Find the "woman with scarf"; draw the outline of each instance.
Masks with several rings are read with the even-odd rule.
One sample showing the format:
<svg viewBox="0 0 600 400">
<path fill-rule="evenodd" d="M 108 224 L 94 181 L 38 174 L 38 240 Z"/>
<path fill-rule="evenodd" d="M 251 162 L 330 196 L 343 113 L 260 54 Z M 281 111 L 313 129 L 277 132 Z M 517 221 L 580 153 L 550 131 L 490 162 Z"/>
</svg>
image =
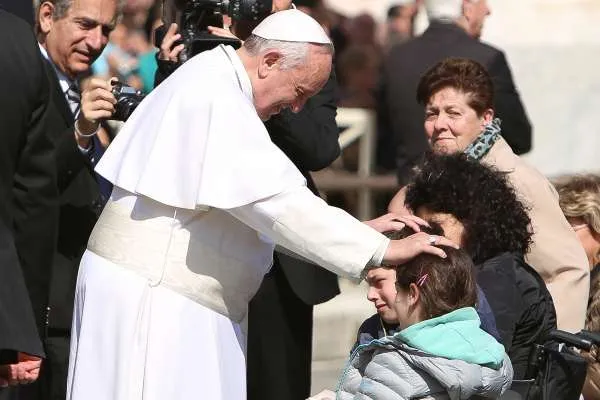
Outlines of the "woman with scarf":
<svg viewBox="0 0 600 400">
<path fill-rule="evenodd" d="M 493 81 L 483 66 L 472 60 L 457 58 L 449 58 L 440 62 L 427 71 L 421 79 L 417 89 L 417 99 L 425 108 L 424 128 L 433 152 L 438 154 L 465 153 L 469 159 L 477 160 L 506 174 L 518 197 L 527 207 L 533 231 L 532 242 L 525 259 L 540 275 L 546 283 L 554 301 L 559 329 L 576 332 L 584 328 L 589 287 L 589 269 L 586 255 L 573 230 L 562 213 L 558 201 L 558 195 L 550 182 L 537 170 L 515 155 L 501 135 L 501 121 L 494 117 Z M 404 203 L 405 189 L 401 189 L 389 205 L 390 212 L 407 213 Z"/>
</svg>

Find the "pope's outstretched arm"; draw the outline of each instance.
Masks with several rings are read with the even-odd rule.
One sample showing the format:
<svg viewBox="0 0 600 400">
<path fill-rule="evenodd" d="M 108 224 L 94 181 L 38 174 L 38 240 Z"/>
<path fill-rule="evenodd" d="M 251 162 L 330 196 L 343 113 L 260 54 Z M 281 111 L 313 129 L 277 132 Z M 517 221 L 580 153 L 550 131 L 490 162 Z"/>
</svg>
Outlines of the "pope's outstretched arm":
<svg viewBox="0 0 600 400">
<path fill-rule="evenodd" d="M 281 193 L 263 200 L 239 207 L 227 210 L 230 214 L 278 244 L 341 276 L 359 279 L 367 266 L 377 266 L 382 264 L 400 264 L 423 252 L 444 256 L 444 251 L 430 244 L 430 234 L 418 233 L 400 241 L 391 241 L 383 235 L 340 209 L 329 206 L 321 199 L 312 194 L 308 188 L 300 187 L 293 190 Z M 436 244 L 454 246 L 450 241 L 442 237 L 436 237 Z"/>
</svg>

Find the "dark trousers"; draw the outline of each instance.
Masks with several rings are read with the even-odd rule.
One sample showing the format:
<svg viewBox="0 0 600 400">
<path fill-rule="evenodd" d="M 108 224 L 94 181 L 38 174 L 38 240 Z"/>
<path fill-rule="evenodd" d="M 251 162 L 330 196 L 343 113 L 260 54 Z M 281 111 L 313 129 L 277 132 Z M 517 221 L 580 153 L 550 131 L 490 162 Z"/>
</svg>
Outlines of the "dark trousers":
<svg viewBox="0 0 600 400">
<path fill-rule="evenodd" d="M 305 304 L 295 294 L 280 267 L 276 263 L 272 270 L 265 278 L 258 292 L 249 304 L 247 370 L 247 400 L 305 400 L 310 394 L 310 386 L 312 351 L 313 306 Z"/>
</svg>

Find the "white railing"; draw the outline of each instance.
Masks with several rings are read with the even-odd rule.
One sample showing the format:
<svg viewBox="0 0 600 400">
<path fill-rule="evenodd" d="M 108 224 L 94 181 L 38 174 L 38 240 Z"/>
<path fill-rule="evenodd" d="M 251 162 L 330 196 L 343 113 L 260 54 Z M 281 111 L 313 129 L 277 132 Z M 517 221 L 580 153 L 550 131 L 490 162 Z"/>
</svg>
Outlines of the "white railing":
<svg viewBox="0 0 600 400">
<path fill-rule="evenodd" d="M 339 141 L 342 150 L 357 140 L 359 140 L 359 147 L 358 166 L 357 177 L 365 179 L 371 176 L 373 168 L 373 162 L 375 146 L 375 139 L 376 125 L 374 112 L 369 110 L 357 108 L 339 108 L 336 120 L 338 126 L 347 128 L 340 134 Z M 357 189 L 359 197 L 357 215 L 359 219 L 366 220 L 373 217 L 373 210 L 372 189 L 367 185 L 363 185 Z"/>
</svg>

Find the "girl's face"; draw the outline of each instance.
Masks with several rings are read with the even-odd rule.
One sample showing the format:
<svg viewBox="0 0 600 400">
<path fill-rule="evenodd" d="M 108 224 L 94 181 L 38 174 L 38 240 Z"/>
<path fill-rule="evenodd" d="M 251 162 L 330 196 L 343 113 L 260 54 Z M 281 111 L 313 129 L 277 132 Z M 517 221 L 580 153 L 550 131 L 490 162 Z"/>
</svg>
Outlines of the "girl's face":
<svg viewBox="0 0 600 400">
<path fill-rule="evenodd" d="M 387 323 L 393 324 L 397 323 L 397 318 L 394 306 L 396 295 L 396 289 L 395 285 L 396 279 L 396 274 L 394 268 L 382 268 L 373 268 L 367 273 L 366 280 L 369 286 L 369 289 L 367 293 L 367 299 L 373 303 L 379 316 Z"/>
</svg>

